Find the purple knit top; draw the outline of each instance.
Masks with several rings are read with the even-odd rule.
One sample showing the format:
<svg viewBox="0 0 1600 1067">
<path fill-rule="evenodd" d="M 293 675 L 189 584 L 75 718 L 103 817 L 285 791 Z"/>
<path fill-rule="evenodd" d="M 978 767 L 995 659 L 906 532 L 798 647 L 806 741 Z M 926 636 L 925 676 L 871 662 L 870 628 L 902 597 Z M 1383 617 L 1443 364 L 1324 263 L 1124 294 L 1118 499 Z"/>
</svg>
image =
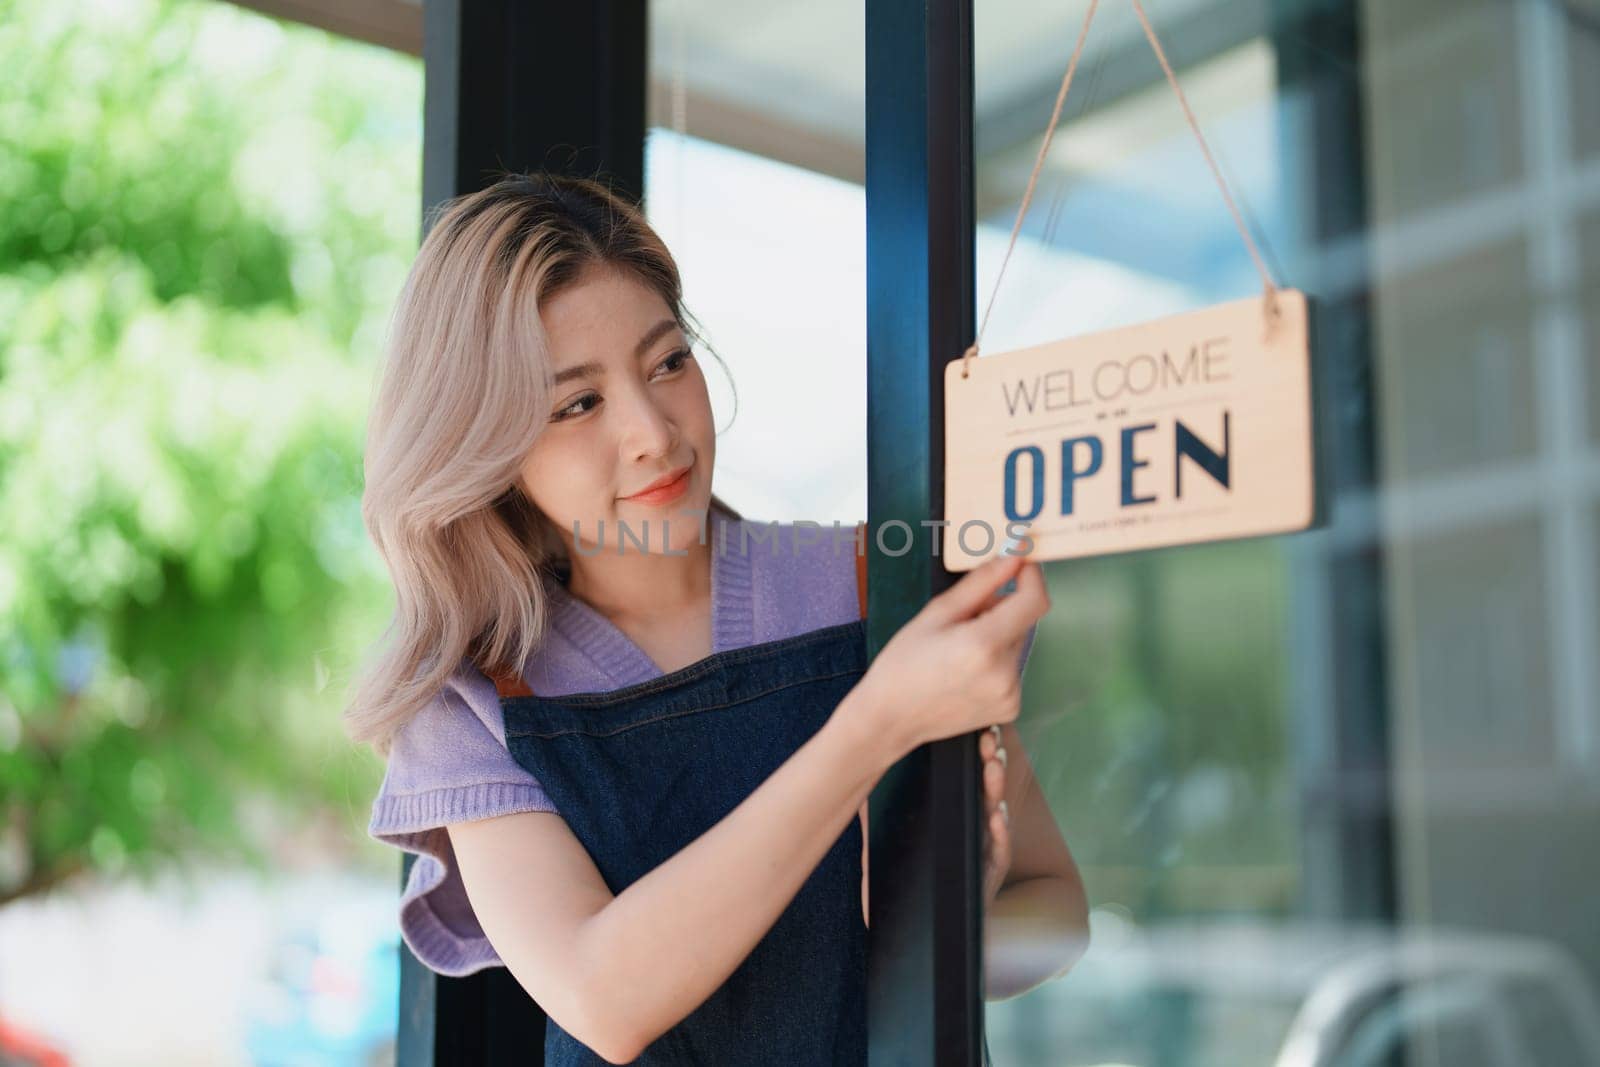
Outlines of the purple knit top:
<svg viewBox="0 0 1600 1067">
<path fill-rule="evenodd" d="M 368 828 L 371 837 L 418 855 L 398 904 L 401 935 L 418 959 L 440 975 L 460 976 L 503 963 L 477 923 L 457 868 L 445 825 L 523 811 L 556 811 L 540 784 L 509 755 L 496 686 L 464 656 L 445 686 L 395 737 Z M 712 510 L 706 528 L 711 551 L 712 653 L 771 641 L 858 619 L 853 524 L 818 527 L 730 518 Z M 554 581 L 547 583 L 552 609 L 546 638 L 527 663 L 522 676 L 534 693 L 545 696 L 608 691 L 649 680 L 663 673 L 647 654 L 609 620 Z M 1030 631 L 1018 667 L 1025 664 L 1035 634 Z"/>
</svg>

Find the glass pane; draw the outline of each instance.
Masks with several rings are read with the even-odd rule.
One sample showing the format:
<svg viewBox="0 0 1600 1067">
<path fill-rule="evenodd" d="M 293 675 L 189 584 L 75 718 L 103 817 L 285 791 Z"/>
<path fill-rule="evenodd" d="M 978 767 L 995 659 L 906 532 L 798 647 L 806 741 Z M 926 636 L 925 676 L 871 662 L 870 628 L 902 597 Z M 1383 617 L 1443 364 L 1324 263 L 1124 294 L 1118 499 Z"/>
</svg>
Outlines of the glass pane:
<svg viewBox="0 0 1600 1067">
<path fill-rule="evenodd" d="M 651 4 L 649 126 L 646 145 L 646 214 L 679 263 L 688 309 L 702 323 L 716 358 L 700 353 L 712 395 L 717 430 L 716 493 L 744 516 L 760 522 L 814 521 L 848 528 L 866 516 L 866 409 L 863 85 L 864 27 L 857 7 L 828 12 L 802 7 L 747 8 L 737 4 Z M 804 462 L 794 461 L 797 441 L 804 441 Z"/>
<path fill-rule="evenodd" d="M 1592 3 L 1570 3 L 1570 15 L 1574 30 L 1565 35 L 1568 52 L 1567 68 L 1571 86 L 1568 98 L 1572 101 L 1593 101 L 1600 97 L 1600 9 Z M 1591 159 L 1600 155 L 1600 116 L 1592 106 L 1572 106 L 1569 111 L 1574 140 L 1574 154 L 1578 159 Z"/>
<path fill-rule="evenodd" d="M 1589 207 L 1579 229 L 1579 239 L 1582 282 L 1576 305 L 1582 320 L 1582 349 L 1586 356 L 1587 396 L 1587 424 L 1590 444 L 1600 443 L 1600 213 Z"/>
<path fill-rule="evenodd" d="M 1060 976 L 990 923 L 988 1038 L 997 1065 L 1562 1064 L 1600 1061 L 1600 931 L 1588 900 L 1600 863 L 1586 843 L 1600 835 L 1600 567 L 1600 418 L 1600 115 L 1595 24 L 1588 4 L 1456 2 L 1251 5 L 1212 0 L 1147 4 L 1216 155 L 1276 275 L 1315 298 L 1331 521 L 1310 532 L 1046 564 L 1055 609 L 1042 625 L 1027 670 L 1021 732 L 1047 802 L 1081 870 L 1091 905 L 1089 951 Z M 1252 264 L 1130 9 L 1102 4 L 983 342 L 987 354 L 1247 296 L 1259 288 Z M 1086 2 L 977 5 L 978 307 L 986 303 Z"/>
</svg>

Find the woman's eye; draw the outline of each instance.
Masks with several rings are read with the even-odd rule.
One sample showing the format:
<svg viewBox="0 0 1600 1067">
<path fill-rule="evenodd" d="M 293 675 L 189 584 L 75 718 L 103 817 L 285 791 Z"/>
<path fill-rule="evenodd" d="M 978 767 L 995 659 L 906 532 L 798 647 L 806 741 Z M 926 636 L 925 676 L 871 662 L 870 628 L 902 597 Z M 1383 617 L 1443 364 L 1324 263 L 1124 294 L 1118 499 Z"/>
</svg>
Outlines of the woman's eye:
<svg viewBox="0 0 1600 1067">
<path fill-rule="evenodd" d="M 579 405 L 587 401 L 599 401 L 598 394 L 588 393 L 577 398 L 570 404 L 556 411 L 552 417 L 556 421 L 586 412 L 592 408 L 577 409 Z"/>
<path fill-rule="evenodd" d="M 598 403 L 602 399 L 597 393 L 585 393 L 566 406 L 555 411 L 552 415 L 552 421 L 557 421 L 583 414 L 593 410 L 593 404 L 586 407 L 579 407 L 588 402 Z M 665 369 L 668 374 L 675 373 L 694 355 L 688 348 L 673 352 L 659 364 L 657 370 Z"/>
<path fill-rule="evenodd" d="M 686 348 L 672 353 L 658 365 L 658 369 L 669 368 L 669 373 L 674 372 L 685 364 L 692 356 L 692 352 Z"/>
</svg>

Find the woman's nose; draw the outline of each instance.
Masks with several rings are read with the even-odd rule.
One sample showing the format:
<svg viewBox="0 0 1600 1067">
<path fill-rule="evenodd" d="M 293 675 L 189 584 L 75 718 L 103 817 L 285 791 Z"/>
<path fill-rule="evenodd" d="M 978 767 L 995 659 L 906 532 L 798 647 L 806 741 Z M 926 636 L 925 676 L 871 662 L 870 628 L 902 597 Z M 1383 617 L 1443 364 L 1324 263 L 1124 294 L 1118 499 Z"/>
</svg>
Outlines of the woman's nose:
<svg viewBox="0 0 1600 1067">
<path fill-rule="evenodd" d="M 631 390 L 627 405 L 624 444 L 629 456 L 668 455 L 675 449 L 677 434 L 675 423 L 647 388 Z"/>
</svg>

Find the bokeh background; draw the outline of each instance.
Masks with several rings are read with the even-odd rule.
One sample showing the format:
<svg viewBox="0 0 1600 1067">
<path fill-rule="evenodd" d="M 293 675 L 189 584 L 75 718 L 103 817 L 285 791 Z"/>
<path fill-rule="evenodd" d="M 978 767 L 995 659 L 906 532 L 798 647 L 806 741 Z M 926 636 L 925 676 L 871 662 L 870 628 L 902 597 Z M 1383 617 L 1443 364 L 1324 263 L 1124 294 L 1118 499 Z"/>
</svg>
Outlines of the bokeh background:
<svg viewBox="0 0 1600 1067">
<path fill-rule="evenodd" d="M 393 856 L 359 834 L 382 764 L 343 739 L 337 719 L 350 666 L 387 618 L 385 582 L 358 515 L 364 410 L 388 312 L 419 238 L 421 70 L 418 60 L 215 2 L 0 2 L 0 515 L 0 1025 L 34 1033 L 84 1063 L 363 1062 L 394 1030 Z M 270 1049 L 281 1039 L 305 1056 L 277 1061 Z"/>
<path fill-rule="evenodd" d="M 1570 1067 L 1600 1061 L 1600 926 L 1593 909 L 1600 802 L 1600 2 L 1581 0 L 1146 0 L 1219 160 L 1278 277 L 1316 296 L 1329 521 L 1311 532 L 1047 564 L 1053 604 L 1032 649 L 1019 728 L 1088 885 L 1094 941 L 1079 967 L 1019 998 L 988 1004 L 988 1041 L 1000 1065 Z M 364 835 L 382 763 L 345 740 L 337 723 L 352 669 L 389 617 L 388 584 L 360 522 L 361 438 L 388 315 L 421 232 L 421 60 L 212 0 L 0 0 L 0 1064 L 371 1064 L 391 1062 L 396 1015 L 400 856 Z M 661 0 L 650 4 L 646 212 L 681 263 L 689 304 L 730 372 L 707 360 L 718 421 L 718 493 L 751 518 L 853 523 L 865 517 L 864 4 Z M 1103 4 L 986 334 L 989 354 L 1254 293 L 1253 269 L 1127 4 Z M 988 0 L 974 6 L 977 301 L 987 300 L 1087 0 Z"/>
</svg>

